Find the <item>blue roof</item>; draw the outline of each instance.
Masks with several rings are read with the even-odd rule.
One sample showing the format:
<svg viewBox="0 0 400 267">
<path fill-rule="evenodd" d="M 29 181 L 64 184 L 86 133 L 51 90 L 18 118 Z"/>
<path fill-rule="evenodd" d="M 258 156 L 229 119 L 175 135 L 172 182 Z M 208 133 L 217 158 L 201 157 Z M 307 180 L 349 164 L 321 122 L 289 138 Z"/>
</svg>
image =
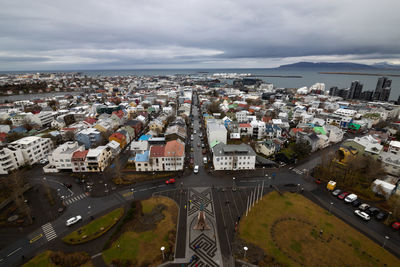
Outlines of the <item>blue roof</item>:
<svg viewBox="0 0 400 267">
<path fill-rule="evenodd" d="M 141 137 L 137 140 L 140 141 L 147 141 L 153 136 L 151 135 L 144 135 L 140 136 Z"/>
<path fill-rule="evenodd" d="M 10 132 L 12 133 L 16 132 L 20 133 L 24 133 L 28 131 L 22 126 L 18 126 L 20 127 L 17 127 L 11 130 Z"/>
<path fill-rule="evenodd" d="M 135 161 L 138 162 L 148 162 L 149 158 L 149 151 L 146 151 L 142 154 L 136 154 Z"/>
</svg>

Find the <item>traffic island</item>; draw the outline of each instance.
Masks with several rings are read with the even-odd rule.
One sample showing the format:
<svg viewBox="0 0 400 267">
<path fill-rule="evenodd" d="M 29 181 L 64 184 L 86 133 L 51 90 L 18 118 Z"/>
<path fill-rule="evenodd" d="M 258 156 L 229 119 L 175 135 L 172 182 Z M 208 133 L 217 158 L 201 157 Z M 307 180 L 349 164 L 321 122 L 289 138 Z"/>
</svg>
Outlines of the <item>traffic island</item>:
<svg viewBox="0 0 400 267">
<path fill-rule="evenodd" d="M 109 230 L 120 220 L 124 213 L 124 208 L 118 208 L 80 228 L 64 237 L 62 241 L 68 244 L 76 245 L 88 242 L 101 236 Z"/>
<path fill-rule="evenodd" d="M 177 220 L 178 214 L 178 207 L 174 201 L 165 197 L 155 197 L 139 202 L 135 206 L 135 210 L 131 219 L 125 221 L 117 235 L 113 236 L 108 244 L 102 254 L 105 263 L 109 265 L 120 266 L 157 266 L 165 260 L 172 260 L 175 246 Z"/>
<path fill-rule="evenodd" d="M 236 239 L 237 246 L 233 246 L 235 257 L 262 266 L 337 266 L 341 265 L 358 266 L 400 266 L 400 260 L 364 235 L 327 211 L 299 194 L 285 193 L 281 196 L 276 191 L 268 194 L 252 208 L 247 217 L 243 216 L 239 226 L 239 233 Z"/>
</svg>

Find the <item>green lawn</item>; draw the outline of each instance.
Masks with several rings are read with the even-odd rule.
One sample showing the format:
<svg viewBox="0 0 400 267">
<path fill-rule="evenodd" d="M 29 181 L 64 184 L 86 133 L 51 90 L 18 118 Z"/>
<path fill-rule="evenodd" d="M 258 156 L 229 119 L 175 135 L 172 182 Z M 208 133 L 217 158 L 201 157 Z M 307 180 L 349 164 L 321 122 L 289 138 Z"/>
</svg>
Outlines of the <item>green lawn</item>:
<svg viewBox="0 0 400 267">
<path fill-rule="evenodd" d="M 169 251 L 173 249 L 175 238 L 174 232 L 175 234 L 178 210 L 175 202 L 168 198 L 162 197 L 157 198 L 152 198 L 142 201 L 142 209 L 143 213 L 150 213 L 156 206 L 161 204 L 167 207 L 163 212 L 165 218 L 159 221 L 153 230 L 140 232 L 132 231 L 126 231 L 115 241 L 113 243 L 111 247 L 103 252 L 103 258 L 106 263 L 109 264 L 114 260 L 121 260 L 125 263 L 129 261 L 132 266 L 158 266 L 161 262 L 161 254 L 160 247 L 165 246 L 165 251 Z"/>
<path fill-rule="evenodd" d="M 44 252 L 37 255 L 32 259 L 28 262 L 23 265 L 23 267 L 46 267 L 57 266 L 53 264 L 52 264 L 49 258 L 52 252 L 50 251 L 44 251 Z"/>
<path fill-rule="evenodd" d="M 242 219 L 239 226 L 239 237 L 249 244 L 253 244 L 262 249 L 280 263 L 290 266 L 381 266 L 385 264 L 389 266 L 400 266 L 400 260 L 388 252 L 380 246 L 341 220 L 315 204 L 301 195 L 292 193 L 285 193 L 282 197 L 276 192 L 272 192 L 264 197 L 262 201 L 255 205 L 247 216 Z M 269 264 L 265 263 L 259 266 L 266 266 Z"/>
<path fill-rule="evenodd" d="M 123 216 L 124 212 L 124 208 L 118 208 L 80 228 L 66 236 L 62 240 L 67 243 L 72 244 L 78 244 L 90 241 L 102 235 L 109 230 L 112 226 L 116 224 L 121 217 Z"/>
</svg>

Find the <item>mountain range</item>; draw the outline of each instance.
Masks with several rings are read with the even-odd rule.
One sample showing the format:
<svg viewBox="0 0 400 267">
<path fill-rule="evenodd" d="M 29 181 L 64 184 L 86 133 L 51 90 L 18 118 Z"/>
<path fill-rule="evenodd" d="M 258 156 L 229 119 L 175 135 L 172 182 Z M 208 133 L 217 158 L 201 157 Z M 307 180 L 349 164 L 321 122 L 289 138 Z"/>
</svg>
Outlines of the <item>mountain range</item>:
<svg viewBox="0 0 400 267">
<path fill-rule="evenodd" d="M 396 69 L 400 70 L 400 65 L 388 64 L 390 63 L 384 62 L 376 63 L 372 65 L 362 64 L 358 63 L 344 62 L 297 62 L 297 63 L 282 65 L 277 68 L 280 69 L 330 69 L 328 70 L 337 69 L 354 69 L 352 70 L 361 69 Z"/>
</svg>

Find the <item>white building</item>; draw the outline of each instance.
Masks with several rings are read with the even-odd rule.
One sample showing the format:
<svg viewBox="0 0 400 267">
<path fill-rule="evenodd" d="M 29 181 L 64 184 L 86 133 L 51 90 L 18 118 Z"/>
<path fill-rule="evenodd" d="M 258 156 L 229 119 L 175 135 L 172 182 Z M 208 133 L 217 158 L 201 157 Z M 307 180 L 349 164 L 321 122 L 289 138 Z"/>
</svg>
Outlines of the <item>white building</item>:
<svg viewBox="0 0 400 267">
<path fill-rule="evenodd" d="M 53 166 L 59 171 L 64 170 L 68 170 L 72 171 L 73 167 L 71 160 L 72 159 L 72 155 L 77 151 L 82 151 L 86 148 L 82 145 L 79 145 L 78 142 L 67 142 L 59 146 L 53 151 L 49 157 L 49 165 Z M 47 167 L 49 166 L 44 166 Z"/>
<path fill-rule="evenodd" d="M 334 113 L 334 114 L 342 116 L 350 117 L 354 117 L 357 113 L 357 111 L 355 110 L 339 108 L 340 109 L 337 109 Z"/>
<path fill-rule="evenodd" d="M 235 145 L 226 145 L 222 143 L 218 143 L 213 149 L 213 164 L 215 170 L 244 170 L 255 169 L 256 155 L 254 151 L 250 146 L 245 144 Z"/>
<path fill-rule="evenodd" d="M 86 170 L 89 172 L 101 172 L 105 170 L 105 169 L 108 165 L 111 159 L 112 155 L 111 149 L 109 147 L 105 146 L 100 146 L 98 147 L 93 149 L 89 149 L 88 153 L 86 156 Z"/>
<path fill-rule="evenodd" d="M 13 148 L 11 147 L 9 148 L 5 147 L 0 150 L 0 174 L 8 174 L 10 170 L 11 171 L 17 169 L 25 164 L 24 159 L 24 158 L 21 150 L 17 148 Z"/>
<path fill-rule="evenodd" d="M 227 143 L 227 130 L 224 125 L 219 123 L 214 122 L 210 122 L 208 123 L 207 124 L 207 134 L 208 144 L 210 145 L 216 141 L 218 141 L 225 144 Z"/>
<path fill-rule="evenodd" d="M 247 117 L 249 112 L 247 111 L 240 111 L 236 113 L 236 118 L 238 122 L 238 123 L 247 122 L 248 120 L 248 118 Z"/>
<path fill-rule="evenodd" d="M 389 143 L 389 147 L 388 152 L 389 152 L 393 154 L 400 154 L 399 151 L 400 153 L 400 142 L 398 141 L 392 141 Z"/>
<path fill-rule="evenodd" d="M 53 112 L 49 112 L 43 111 L 37 114 L 33 114 L 31 117 L 31 121 L 36 124 L 41 126 L 41 127 L 49 125 L 51 125 L 51 124 L 54 119 Z"/>
<path fill-rule="evenodd" d="M 17 148 L 21 149 L 25 162 L 30 165 L 34 164 L 41 160 L 46 158 L 51 152 L 53 147 L 53 144 L 50 138 L 43 138 L 35 136 L 25 137 L 20 139 L 13 142 L 9 145 L 10 147 Z"/>
</svg>

